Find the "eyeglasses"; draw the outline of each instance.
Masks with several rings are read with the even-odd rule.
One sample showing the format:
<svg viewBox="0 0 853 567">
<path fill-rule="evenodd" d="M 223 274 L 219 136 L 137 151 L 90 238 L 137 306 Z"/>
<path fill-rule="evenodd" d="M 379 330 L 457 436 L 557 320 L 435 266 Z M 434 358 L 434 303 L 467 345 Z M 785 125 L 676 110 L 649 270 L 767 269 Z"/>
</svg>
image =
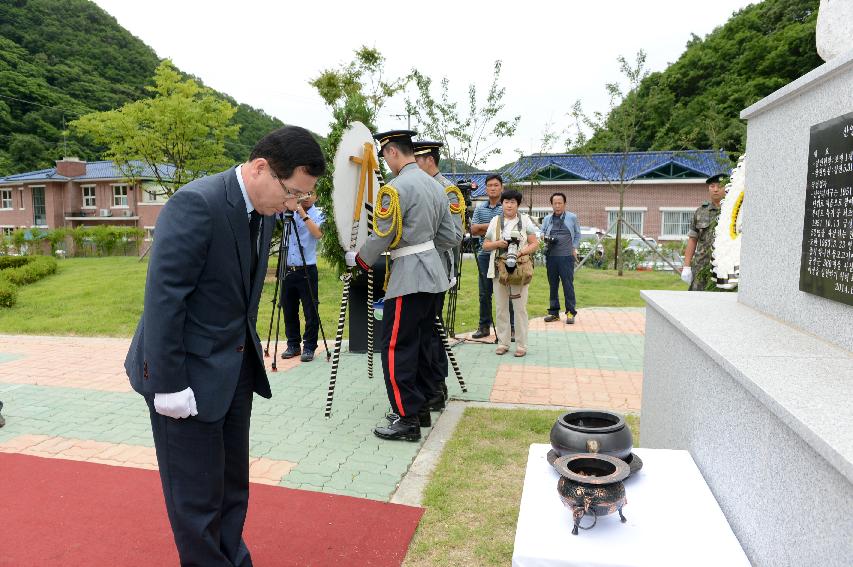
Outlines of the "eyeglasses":
<svg viewBox="0 0 853 567">
<path fill-rule="evenodd" d="M 284 192 L 286 199 L 298 198 L 298 195 L 289 189 L 279 177 L 274 173 L 270 167 L 270 176 L 277 181 Z"/>
<path fill-rule="evenodd" d="M 315 194 L 312 192 L 295 192 L 288 188 L 279 177 L 274 174 L 270 168 L 270 173 L 271 177 L 277 181 L 281 187 L 285 194 L 286 200 L 295 199 L 299 202 L 304 201 L 308 199 Z"/>
</svg>

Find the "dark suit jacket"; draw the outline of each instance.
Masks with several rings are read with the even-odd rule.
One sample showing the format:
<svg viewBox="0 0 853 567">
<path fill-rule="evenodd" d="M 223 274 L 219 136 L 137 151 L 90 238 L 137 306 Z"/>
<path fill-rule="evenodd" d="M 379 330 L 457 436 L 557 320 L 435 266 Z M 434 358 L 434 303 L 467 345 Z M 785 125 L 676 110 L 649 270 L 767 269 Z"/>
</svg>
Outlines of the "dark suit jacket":
<svg viewBox="0 0 853 567">
<path fill-rule="evenodd" d="M 199 421 L 216 421 L 224 416 L 232 400 L 244 356 L 256 356 L 254 389 L 262 397 L 271 398 L 269 382 L 264 369 L 262 350 L 256 328 L 258 306 L 266 270 L 274 217 L 264 217 L 254 284 L 250 290 L 251 250 L 246 206 L 233 168 L 224 172 L 193 181 L 180 189 L 166 203 L 157 220 L 146 282 L 144 310 L 125 361 L 125 367 L 133 389 L 143 395 L 178 392 L 188 387 L 193 389 L 197 403 Z"/>
</svg>

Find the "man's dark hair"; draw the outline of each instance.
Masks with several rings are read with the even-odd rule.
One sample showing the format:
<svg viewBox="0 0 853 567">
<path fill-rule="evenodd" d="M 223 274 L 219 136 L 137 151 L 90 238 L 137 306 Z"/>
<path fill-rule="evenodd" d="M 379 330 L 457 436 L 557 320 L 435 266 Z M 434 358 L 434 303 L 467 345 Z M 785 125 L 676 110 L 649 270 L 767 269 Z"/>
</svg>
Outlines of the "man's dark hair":
<svg viewBox="0 0 853 567">
<path fill-rule="evenodd" d="M 499 174 L 491 174 L 486 177 L 485 183 L 488 184 L 488 182 L 494 179 L 496 179 L 503 186 L 504 182 L 502 178 Z"/>
<path fill-rule="evenodd" d="M 390 141 L 383 147 L 383 152 L 384 149 L 392 146 L 396 148 L 402 155 L 406 156 L 410 156 L 414 154 L 414 149 L 413 145 L 409 142 L 401 139 Z"/>
<path fill-rule="evenodd" d="M 263 158 L 267 160 L 276 176 L 281 179 L 286 179 L 292 176 L 297 167 L 305 167 L 306 173 L 313 177 L 319 177 L 324 174 L 326 169 L 325 158 L 320 146 L 309 130 L 296 126 L 286 126 L 269 133 L 256 143 L 250 155 L 250 161 L 259 158 Z"/>
<path fill-rule="evenodd" d="M 565 194 L 561 192 L 556 192 L 551 195 L 550 199 L 550 203 L 553 204 L 553 201 L 554 197 L 562 197 L 564 204 L 568 201 Z"/>
<path fill-rule="evenodd" d="M 507 189 L 502 192 L 501 197 L 501 202 L 508 200 L 515 200 L 520 207 L 522 202 L 523 197 L 520 191 L 513 189 Z"/>
<path fill-rule="evenodd" d="M 437 148 L 433 149 L 429 152 L 428 156 L 432 157 L 436 167 L 439 167 L 440 161 L 440 155 L 439 151 Z"/>
</svg>

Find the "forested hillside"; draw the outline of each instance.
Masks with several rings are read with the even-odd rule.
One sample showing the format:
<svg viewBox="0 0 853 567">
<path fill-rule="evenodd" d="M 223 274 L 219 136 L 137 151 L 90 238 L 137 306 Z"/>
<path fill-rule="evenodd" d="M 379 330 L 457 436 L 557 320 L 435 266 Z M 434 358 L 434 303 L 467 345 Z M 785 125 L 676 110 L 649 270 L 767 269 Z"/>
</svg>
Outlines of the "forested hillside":
<svg viewBox="0 0 853 567">
<path fill-rule="evenodd" d="M 119 25 L 114 18 L 89 0 L 0 0 L 0 175 L 52 166 L 55 160 L 66 154 L 92 160 L 99 157 L 97 148 L 83 146 L 71 137 L 67 141 L 67 148 L 63 147 L 63 124 L 94 110 L 107 110 L 149 95 L 144 88 L 151 80 L 159 60 L 154 51 Z M 244 159 L 250 148 L 261 135 L 283 123 L 247 105 L 239 105 L 224 93 L 221 97 L 238 108 L 233 120 L 241 126 L 238 140 L 227 147 L 230 156 L 237 160 Z"/>
<path fill-rule="evenodd" d="M 739 116 L 741 110 L 822 64 L 815 47 L 815 28 L 819 0 L 766 0 L 735 13 L 729 21 L 703 39 L 694 35 L 681 57 L 664 71 L 651 74 L 631 97 L 638 96 L 640 122 L 634 150 L 662 150 L 723 148 L 737 154 L 744 151 L 746 128 Z M 617 147 L 610 147 L 605 136 L 595 136 L 588 144 L 589 149 L 595 151 L 617 151 Z M 629 101 L 613 112 L 619 112 Z"/>
</svg>

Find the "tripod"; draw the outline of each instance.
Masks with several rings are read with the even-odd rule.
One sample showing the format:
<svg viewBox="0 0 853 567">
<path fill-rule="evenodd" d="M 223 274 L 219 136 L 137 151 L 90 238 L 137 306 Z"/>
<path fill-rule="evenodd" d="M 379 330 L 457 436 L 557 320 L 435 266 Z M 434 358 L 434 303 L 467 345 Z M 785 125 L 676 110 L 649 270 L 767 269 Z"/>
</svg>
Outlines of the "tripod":
<svg viewBox="0 0 853 567">
<path fill-rule="evenodd" d="M 272 334 L 273 320 L 276 319 L 276 330 L 272 366 L 272 371 L 277 371 L 277 360 L 281 315 L 283 309 L 282 304 L 279 300 L 280 289 L 283 290 L 284 280 L 288 272 L 287 267 L 287 259 L 289 251 L 289 239 L 291 234 L 295 234 L 298 248 L 302 262 L 302 270 L 307 286 L 310 302 L 318 322 L 325 349 L 327 363 L 331 357 L 319 312 L 319 302 L 312 289 L 303 247 L 301 241 L 298 230 L 295 226 L 293 211 L 286 211 L 282 218 L 282 237 L 279 252 L 275 289 L 272 304 L 272 309 L 266 347 L 264 351 L 265 356 L 269 357 L 269 346 Z"/>
</svg>

